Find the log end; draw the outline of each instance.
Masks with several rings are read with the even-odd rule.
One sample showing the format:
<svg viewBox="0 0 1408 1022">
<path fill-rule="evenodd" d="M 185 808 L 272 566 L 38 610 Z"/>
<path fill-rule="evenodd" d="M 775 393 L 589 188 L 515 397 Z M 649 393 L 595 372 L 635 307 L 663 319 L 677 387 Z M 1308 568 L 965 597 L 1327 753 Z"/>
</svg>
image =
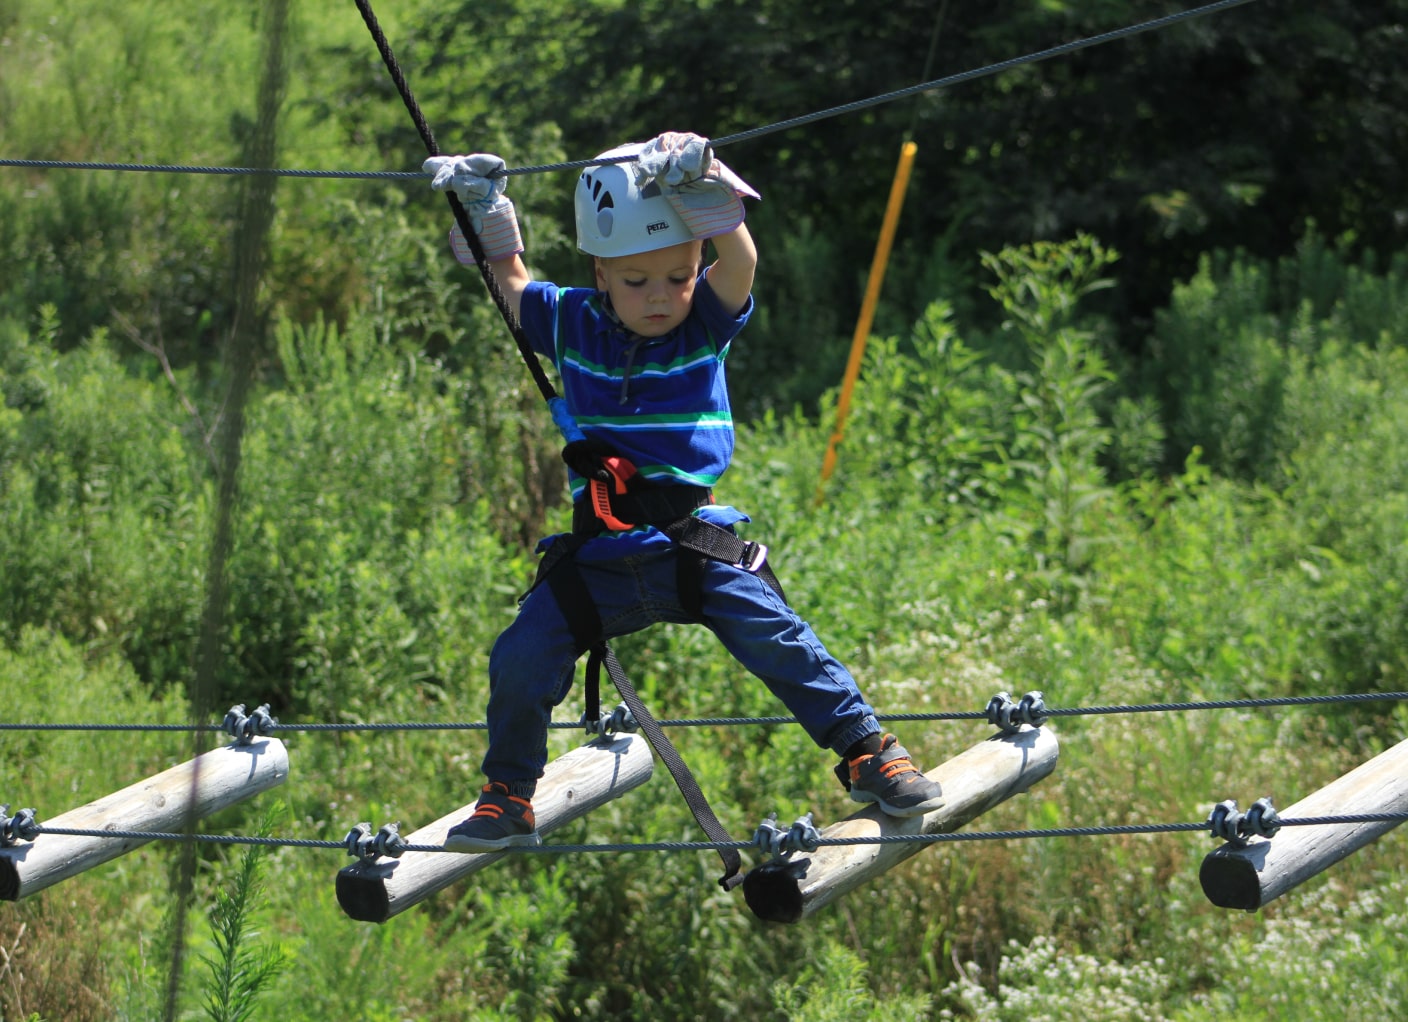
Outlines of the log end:
<svg viewBox="0 0 1408 1022">
<path fill-rule="evenodd" d="M 1224 847 L 1209 853 L 1202 862 L 1199 877 L 1204 893 L 1213 904 L 1219 907 L 1255 911 L 1264 905 L 1261 878 L 1257 865 L 1247 853 L 1250 849 L 1235 849 Z"/>
<path fill-rule="evenodd" d="M 354 920 L 381 923 L 390 918 L 390 897 L 383 877 L 355 865 L 343 868 L 337 875 L 335 888 L 337 899 L 345 914 Z"/>
<path fill-rule="evenodd" d="M 0 900 L 9 901 L 19 901 L 20 881 L 19 872 L 13 859 L 8 855 L 0 855 Z"/>
<path fill-rule="evenodd" d="M 794 860 L 773 860 L 747 872 L 742 885 L 746 902 L 755 915 L 766 921 L 793 924 L 801 920 L 804 914 L 804 900 L 800 882 L 806 875 L 810 859 Z"/>
</svg>

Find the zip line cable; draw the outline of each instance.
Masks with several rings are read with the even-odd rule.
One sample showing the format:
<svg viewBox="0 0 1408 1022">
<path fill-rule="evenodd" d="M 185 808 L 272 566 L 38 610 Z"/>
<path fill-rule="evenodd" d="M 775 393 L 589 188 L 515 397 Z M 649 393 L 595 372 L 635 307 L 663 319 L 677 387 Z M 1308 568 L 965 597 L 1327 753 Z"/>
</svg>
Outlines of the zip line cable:
<svg viewBox="0 0 1408 1022">
<path fill-rule="evenodd" d="M 1210 4 L 1117 29 L 931 81 L 710 140 L 716 149 L 928 92 L 943 89 L 1151 31 L 1163 29 L 1181 22 L 1245 5 L 1254 0 L 1219 0 Z M 100 163 L 48 160 L 0 159 L 0 166 L 37 169 L 71 169 L 227 175 L 268 175 L 311 178 L 396 179 L 422 179 L 426 176 L 420 171 L 376 171 L 308 170 L 247 167 L 212 167 L 148 164 Z M 624 162 L 632 157 L 602 160 L 595 158 L 506 169 L 506 177 L 554 171 L 579 169 L 611 162 Z M 435 142 L 423 117 L 417 117 L 417 125 L 428 148 Z"/>
<path fill-rule="evenodd" d="M 820 120 L 855 112 L 907 97 L 971 81 L 1146 32 L 1165 28 L 1179 22 L 1243 5 L 1253 0 L 1219 0 L 1214 3 L 1060 45 L 1026 55 L 866 99 L 826 109 L 821 111 L 711 140 L 712 145 L 720 147 L 809 124 Z"/>
<path fill-rule="evenodd" d="M 424 172 L 400 171 L 308 170 L 273 168 L 147 164 L 16 159 L 0 159 L 0 166 L 37 169 L 69 169 L 209 175 L 237 175 L 303 178 L 396 179 L 424 179 Z"/>
<path fill-rule="evenodd" d="M 1046 717 L 1067 717 L 1328 705 L 1386 701 L 1408 701 L 1408 691 L 1380 692 L 1136 704 L 1117 704 L 1067 708 L 1042 707 Z M 487 730 L 487 722 L 371 722 L 271 724 L 267 729 L 269 735 L 284 732 L 350 732 Z M 218 724 L 63 723 L 0 722 L 0 731 L 63 732 L 221 732 L 227 729 Z M 664 719 L 657 721 L 662 727 L 698 727 L 796 724 L 798 719 L 792 716 L 735 716 Z M 877 714 L 881 722 L 906 722 L 988 720 L 988 711 L 947 711 Z M 549 721 L 549 729 L 581 729 L 581 721 Z"/>
</svg>

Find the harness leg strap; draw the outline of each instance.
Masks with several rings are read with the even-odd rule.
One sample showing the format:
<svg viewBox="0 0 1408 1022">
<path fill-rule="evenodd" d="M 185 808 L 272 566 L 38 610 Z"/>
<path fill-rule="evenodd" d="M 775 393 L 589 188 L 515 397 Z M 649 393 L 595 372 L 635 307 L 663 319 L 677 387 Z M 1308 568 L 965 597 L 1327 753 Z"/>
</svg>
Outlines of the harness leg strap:
<svg viewBox="0 0 1408 1022">
<path fill-rule="evenodd" d="M 734 565 L 759 576 L 786 603 L 786 595 L 766 558 L 767 548 L 761 544 L 743 540 L 731 531 L 693 516 L 689 516 L 658 526 L 679 547 L 708 559 Z M 694 594 L 687 595 L 681 587 L 681 598 L 688 609 L 688 600 L 699 597 Z"/>
</svg>

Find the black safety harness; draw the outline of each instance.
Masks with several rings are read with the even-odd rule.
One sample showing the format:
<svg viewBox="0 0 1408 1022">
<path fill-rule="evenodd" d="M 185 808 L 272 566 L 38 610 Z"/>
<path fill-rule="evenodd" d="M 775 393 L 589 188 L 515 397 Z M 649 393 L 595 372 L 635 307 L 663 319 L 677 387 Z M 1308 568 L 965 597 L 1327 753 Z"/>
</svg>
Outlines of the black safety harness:
<svg viewBox="0 0 1408 1022">
<path fill-rule="evenodd" d="M 703 622 L 703 574 L 708 561 L 725 563 L 757 575 L 785 601 L 782 589 L 767 561 L 767 548 L 695 516 L 696 509 L 713 503 L 713 493 L 705 487 L 653 485 L 639 476 L 631 462 L 615 454 L 600 458 L 601 472 L 589 479 L 585 494 L 574 504 L 572 531 L 556 537 L 543 554 L 530 592 L 546 583 L 567 623 L 578 654 L 587 653 L 584 720 L 590 730 L 601 725 L 600 674 L 603 666 L 642 731 L 670 772 L 693 815 L 712 842 L 729 843 L 731 839 L 714 814 L 696 780 L 656 720 L 648 712 L 604 636 L 604 627 L 593 597 L 576 563 L 575 555 L 587 541 L 607 531 L 624 531 L 648 524 L 670 537 L 676 547 L 677 583 L 681 606 L 697 621 Z M 719 883 L 727 890 L 742 882 L 740 856 L 732 847 L 719 849 L 726 871 Z"/>
</svg>

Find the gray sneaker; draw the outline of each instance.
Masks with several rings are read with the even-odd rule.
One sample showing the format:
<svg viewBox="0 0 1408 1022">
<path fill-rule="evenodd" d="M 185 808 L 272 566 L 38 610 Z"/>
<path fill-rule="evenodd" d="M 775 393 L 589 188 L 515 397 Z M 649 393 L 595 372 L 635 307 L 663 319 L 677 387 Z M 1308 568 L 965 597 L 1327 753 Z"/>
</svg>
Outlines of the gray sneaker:
<svg viewBox="0 0 1408 1022">
<path fill-rule="evenodd" d="M 540 845 L 541 840 L 536 830 L 535 817 L 530 800 L 510 795 L 508 786 L 502 782 L 490 782 L 483 789 L 471 816 L 450 829 L 443 845 L 450 851 L 471 853 L 503 850 L 510 847 Z"/>
<path fill-rule="evenodd" d="M 836 774 L 848 791 L 853 802 L 875 802 L 888 816 L 905 818 L 922 815 L 944 804 L 940 784 L 926 778 L 913 763 L 906 751 L 891 733 L 883 738 L 880 752 L 847 761 L 843 759 L 836 769 Z"/>
</svg>

